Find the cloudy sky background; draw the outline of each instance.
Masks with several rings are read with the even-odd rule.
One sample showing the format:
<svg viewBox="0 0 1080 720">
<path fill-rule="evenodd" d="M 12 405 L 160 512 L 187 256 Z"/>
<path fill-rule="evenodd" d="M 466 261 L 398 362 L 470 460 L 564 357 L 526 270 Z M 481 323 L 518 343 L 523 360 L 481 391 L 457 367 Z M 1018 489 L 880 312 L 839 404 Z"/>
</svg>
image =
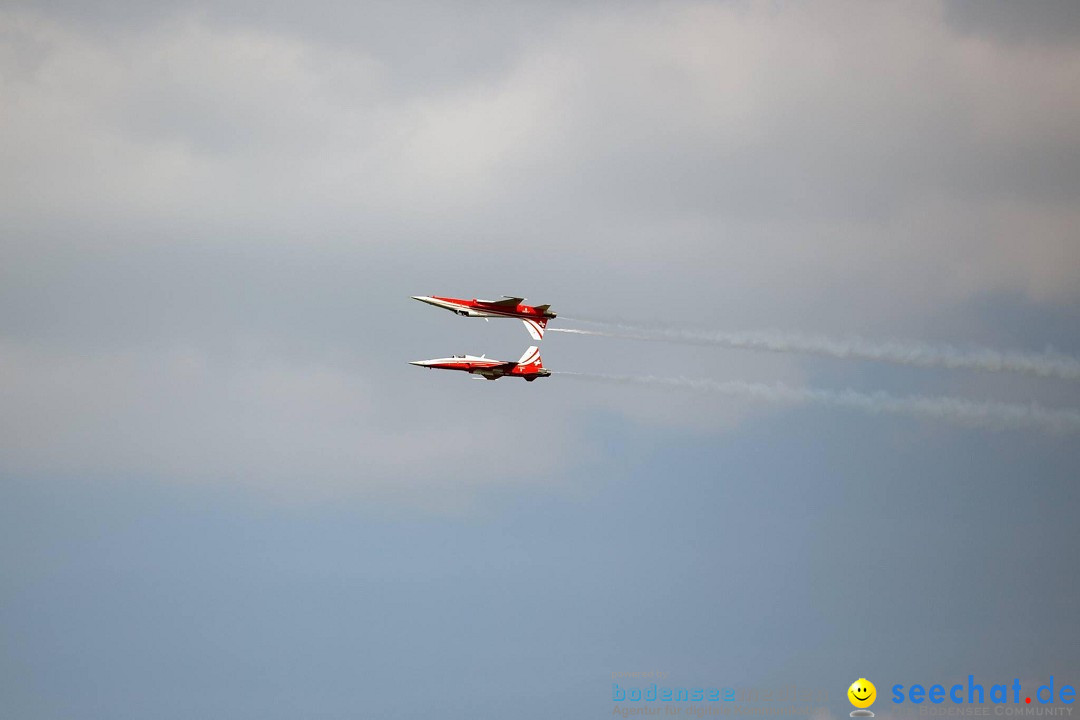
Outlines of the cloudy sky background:
<svg viewBox="0 0 1080 720">
<path fill-rule="evenodd" d="M 416 293 L 487 297 L 519 292 L 563 315 L 675 322 L 691 328 L 788 331 L 1080 355 L 1080 13 L 1074 3 L 534 3 L 140 3 L 6 2 L 0 12 L 0 694 L 7 712 L 20 717 L 446 717 L 610 715 L 610 672 L 659 668 L 683 684 L 810 684 L 837 693 L 832 712 L 847 713 L 841 692 L 860 675 L 885 685 L 967 678 L 1079 678 L 1077 436 L 981 429 L 818 407 L 775 407 L 704 394 L 572 380 L 484 383 L 410 367 L 405 361 L 464 352 L 516 359 L 530 340 L 519 323 L 464 320 L 407 299 Z M 1077 382 L 548 334 L 544 365 L 556 370 L 671 375 L 1080 407 Z"/>
</svg>

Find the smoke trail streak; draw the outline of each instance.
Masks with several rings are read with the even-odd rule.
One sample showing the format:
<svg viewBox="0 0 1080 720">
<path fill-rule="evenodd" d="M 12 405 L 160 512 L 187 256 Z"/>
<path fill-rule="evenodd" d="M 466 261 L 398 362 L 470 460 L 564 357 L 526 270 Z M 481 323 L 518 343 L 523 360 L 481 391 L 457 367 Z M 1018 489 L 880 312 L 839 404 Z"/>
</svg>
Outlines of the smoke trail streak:
<svg viewBox="0 0 1080 720">
<path fill-rule="evenodd" d="M 802 353 L 844 359 L 848 358 L 922 367 L 938 367 L 996 372 L 1011 372 L 1076 381 L 1080 379 L 1080 359 L 1052 352 L 1041 353 L 1005 352 L 985 348 L 961 349 L 953 346 L 891 341 L 878 342 L 856 337 L 840 339 L 823 336 L 775 332 L 731 332 L 691 330 L 673 327 L 659 328 L 597 320 L 566 318 L 609 328 L 613 330 L 586 330 L 566 328 L 548 328 L 548 331 L 682 344 L 701 345 L 784 353 Z"/>
<path fill-rule="evenodd" d="M 998 429 L 1013 428 L 1033 428 L 1057 434 L 1080 433 L 1080 410 L 1047 408 L 1033 403 L 1028 405 L 993 402 L 972 401 L 959 398 L 940 396 L 917 396 L 897 397 L 884 392 L 862 393 L 851 389 L 833 390 L 793 387 L 781 384 L 769 384 L 676 377 L 641 376 L 567 372 L 557 372 L 552 374 L 608 383 L 646 385 L 711 392 L 731 397 L 785 405 L 814 404 L 856 410 L 872 414 L 891 414 L 944 420 L 968 426 Z"/>
</svg>

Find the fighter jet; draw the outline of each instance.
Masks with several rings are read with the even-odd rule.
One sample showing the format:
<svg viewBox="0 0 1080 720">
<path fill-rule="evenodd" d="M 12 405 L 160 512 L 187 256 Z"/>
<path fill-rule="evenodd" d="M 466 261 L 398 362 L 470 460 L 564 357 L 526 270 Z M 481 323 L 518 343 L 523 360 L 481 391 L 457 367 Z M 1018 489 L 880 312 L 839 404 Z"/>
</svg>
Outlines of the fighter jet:
<svg viewBox="0 0 1080 720">
<path fill-rule="evenodd" d="M 521 297 L 506 296 L 501 300 L 460 299 L 434 296 L 412 296 L 416 300 L 449 310 L 461 316 L 491 318 L 512 318 L 521 319 L 532 338 L 538 341 L 542 339 L 548 320 L 555 318 L 556 314 L 549 311 L 550 305 L 531 306 L 523 304 L 525 299 Z"/>
<path fill-rule="evenodd" d="M 429 368 L 459 370 L 490 380 L 496 380 L 504 376 L 519 377 L 531 382 L 538 377 L 548 377 L 551 372 L 543 368 L 539 350 L 535 345 L 527 349 L 518 362 L 489 359 L 484 356 L 459 355 L 447 358 L 417 361 L 412 361 L 410 364 Z"/>
</svg>

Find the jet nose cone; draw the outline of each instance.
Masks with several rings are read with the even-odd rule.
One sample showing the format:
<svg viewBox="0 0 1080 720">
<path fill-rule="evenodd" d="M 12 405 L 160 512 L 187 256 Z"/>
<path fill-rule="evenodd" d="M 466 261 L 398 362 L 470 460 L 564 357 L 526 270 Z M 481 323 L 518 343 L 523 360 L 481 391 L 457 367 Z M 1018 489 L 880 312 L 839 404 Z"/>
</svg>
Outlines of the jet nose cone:
<svg viewBox="0 0 1080 720">
<path fill-rule="evenodd" d="M 409 364 L 417 366 L 424 366 L 426 365 L 426 361 L 410 361 Z"/>
<path fill-rule="evenodd" d="M 430 296 L 412 296 L 411 295 L 412 299 L 427 303 L 431 303 L 434 299 Z"/>
</svg>

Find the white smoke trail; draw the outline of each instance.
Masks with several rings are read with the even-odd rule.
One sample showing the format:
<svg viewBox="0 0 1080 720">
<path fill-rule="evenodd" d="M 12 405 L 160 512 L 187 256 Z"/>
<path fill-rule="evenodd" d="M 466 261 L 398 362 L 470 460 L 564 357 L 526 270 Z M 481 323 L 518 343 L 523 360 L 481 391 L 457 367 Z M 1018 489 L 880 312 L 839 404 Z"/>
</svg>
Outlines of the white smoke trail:
<svg viewBox="0 0 1080 720">
<path fill-rule="evenodd" d="M 639 376 L 565 372 L 557 372 L 553 374 L 588 380 L 612 383 L 648 385 L 712 392 L 732 397 L 786 405 L 813 404 L 857 410 L 872 414 L 892 414 L 923 418 L 929 417 L 969 426 L 998 429 L 1011 428 L 1033 428 L 1057 434 L 1080 433 L 1080 410 L 1047 408 L 1036 404 L 1020 404 L 974 401 L 951 397 L 916 396 L 898 397 L 883 392 L 863 393 L 848 389 L 838 391 L 767 384 L 678 377 Z"/>
<path fill-rule="evenodd" d="M 802 353 L 844 359 L 848 358 L 922 367 L 938 367 L 996 372 L 1011 372 L 1076 381 L 1080 379 L 1080 360 L 1071 356 L 1050 352 L 1041 353 L 1005 352 L 985 348 L 963 349 L 954 346 L 892 341 L 873 341 L 855 337 L 840 339 L 823 336 L 775 332 L 731 332 L 691 330 L 674 327 L 660 328 L 579 318 L 575 321 L 598 325 L 612 330 L 587 330 L 564 328 L 548 328 L 548 332 L 558 332 L 694 345 L 702 345 L 785 353 Z"/>
</svg>

